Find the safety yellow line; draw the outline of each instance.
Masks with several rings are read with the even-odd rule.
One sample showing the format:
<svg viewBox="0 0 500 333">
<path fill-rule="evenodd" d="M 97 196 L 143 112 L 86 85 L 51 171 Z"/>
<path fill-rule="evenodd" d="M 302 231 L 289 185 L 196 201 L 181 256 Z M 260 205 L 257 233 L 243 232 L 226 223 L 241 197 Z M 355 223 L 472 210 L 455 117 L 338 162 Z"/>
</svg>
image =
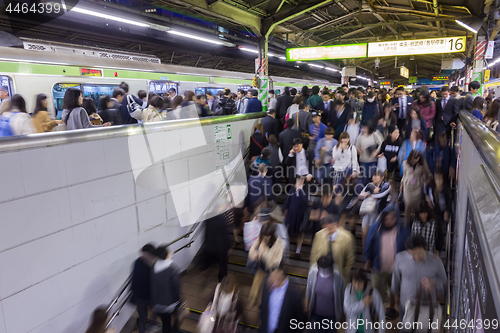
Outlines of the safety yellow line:
<svg viewBox="0 0 500 333">
<path fill-rule="evenodd" d="M 256 329 L 260 328 L 259 327 L 254 325 L 248 324 L 242 322 L 238 322 L 239 325 L 241 325 Z M 191 312 L 193 312 L 198 314 L 202 314 L 204 312 L 202 311 L 190 308 L 186 308 Z"/>
</svg>

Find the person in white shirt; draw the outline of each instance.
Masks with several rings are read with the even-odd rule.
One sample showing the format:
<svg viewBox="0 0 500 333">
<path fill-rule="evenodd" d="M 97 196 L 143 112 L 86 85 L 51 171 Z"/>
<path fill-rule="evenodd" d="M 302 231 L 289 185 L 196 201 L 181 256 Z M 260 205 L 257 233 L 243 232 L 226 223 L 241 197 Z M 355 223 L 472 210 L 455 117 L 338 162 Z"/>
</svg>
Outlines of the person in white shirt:
<svg viewBox="0 0 500 333">
<path fill-rule="evenodd" d="M 289 170 L 289 183 L 295 183 L 296 176 L 305 176 L 307 181 L 311 181 L 312 176 L 309 170 L 314 160 L 314 151 L 308 151 L 303 148 L 302 140 L 299 138 L 295 138 L 293 141 L 293 147 L 290 151 L 288 155 L 285 159 L 285 165 L 292 167 L 292 170 Z"/>
<path fill-rule="evenodd" d="M 271 109 L 276 109 L 277 99 L 275 97 L 275 92 L 274 90 L 270 90 L 268 91 L 269 99 L 268 110 Z"/>
<path fill-rule="evenodd" d="M 345 132 L 342 132 L 339 138 L 339 143 L 333 148 L 332 153 L 334 176 L 334 192 L 341 196 L 344 181 L 349 179 L 356 178 L 359 168 L 356 146 L 350 144 L 349 138 L 349 134 Z"/>
<path fill-rule="evenodd" d="M 240 89 L 237 93 L 237 98 L 238 98 L 236 102 L 237 113 L 240 114 L 242 114 L 246 112 L 247 104 L 249 99 L 248 98 L 246 95 L 246 93 L 244 90 Z"/>
<path fill-rule="evenodd" d="M 27 113 L 26 108 L 26 104 L 24 99 L 21 95 L 17 94 L 12 97 L 9 109 L 1 114 L 0 119 L 0 137 L 9 136 L 25 135 L 29 134 L 36 133 L 36 130 L 33 123 L 31 116 Z"/>
</svg>

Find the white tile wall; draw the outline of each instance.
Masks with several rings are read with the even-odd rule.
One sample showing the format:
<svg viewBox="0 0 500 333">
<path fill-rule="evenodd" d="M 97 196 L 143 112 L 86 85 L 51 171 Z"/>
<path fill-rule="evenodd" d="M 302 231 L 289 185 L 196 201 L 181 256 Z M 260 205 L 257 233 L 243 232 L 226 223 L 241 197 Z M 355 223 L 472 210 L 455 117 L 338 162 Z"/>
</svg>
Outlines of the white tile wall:
<svg viewBox="0 0 500 333">
<path fill-rule="evenodd" d="M 169 187 L 172 186 L 188 182 L 190 178 L 189 177 L 189 161 L 186 159 L 180 159 L 170 162 L 166 162 L 164 165 L 164 170 Z"/>
<path fill-rule="evenodd" d="M 136 178 L 135 182 L 136 200 L 140 202 L 157 196 L 162 194 L 168 191 L 168 186 L 165 178 L 164 167 L 162 162 L 158 162 L 153 165 L 143 170 L 140 175 Z"/>
<path fill-rule="evenodd" d="M 104 156 L 103 141 L 94 141 L 90 142 L 75 143 L 64 146 L 64 152 L 66 171 L 68 182 L 70 184 L 75 184 L 90 181 L 100 176 L 101 177 L 105 176 L 105 166 L 106 162 Z"/>
<path fill-rule="evenodd" d="M 103 141 L 104 152 L 105 160 L 105 165 L 106 175 L 109 176 L 124 172 L 131 171 L 132 168 L 129 154 L 128 141 L 127 137 L 123 137 L 119 138 L 111 139 Z"/>
<path fill-rule="evenodd" d="M 134 202 L 134 189 L 132 173 L 127 173 L 109 177 L 104 179 L 93 181 L 70 187 L 69 192 L 72 218 L 73 224 L 77 224 L 116 210 L 132 205 Z"/>
<path fill-rule="evenodd" d="M 67 189 L 61 189 L 0 204 L 1 217 L 0 222 L 0 251 L 16 246 L 21 244 L 50 234 L 71 226 L 71 220 L 69 198 L 69 194 Z"/>
<path fill-rule="evenodd" d="M 166 222 L 167 218 L 166 201 L 165 194 L 138 204 L 138 210 L 139 218 L 140 232 L 153 228 Z"/>
<path fill-rule="evenodd" d="M 6 201 L 15 198 L 24 196 L 25 193 L 23 181 L 23 177 L 21 163 L 18 152 L 14 152 L 10 153 L 5 153 L 0 155 L 1 166 L 2 170 L 2 177 L 0 187 L 0 202 Z"/>
<path fill-rule="evenodd" d="M 190 210 L 190 200 L 189 187 L 187 186 L 181 188 L 175 189 L 170 192 L 166 194 L 167 200 L 167 218 L 170 219 L 175 217 L 180 216 L 186 213 Z"/>
<path fill-rule="evenodd" d="M 23 151 L 19 152 L 19 156 L 22 167 L 22 176 L 26 195 L 43 192 L 58 188 L 61 188 L 67 185 L 67 180 L 65 164 L 64 146 L 55 146 L 55 147 Z"/>
<path fill-rule="evenodd" d="M 169 131 L 161 132 L 151 132 L 147 131 L 147 126 L 145 127 L 150 148 L 155 162 L 162 160 L 169 162 L 179 158 L 178 154 L 179 155 L 181 151 L 180 138 L 180 131 L 173 130 Z"/>
</svg>

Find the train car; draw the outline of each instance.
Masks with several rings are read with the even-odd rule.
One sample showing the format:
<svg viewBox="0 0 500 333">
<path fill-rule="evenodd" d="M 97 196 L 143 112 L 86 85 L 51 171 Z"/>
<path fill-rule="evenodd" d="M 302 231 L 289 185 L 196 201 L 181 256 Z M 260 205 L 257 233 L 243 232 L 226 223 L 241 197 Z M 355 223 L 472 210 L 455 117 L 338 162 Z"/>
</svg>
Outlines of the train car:
<svg viewBox="0 0 500 333">
<path fill-rule="evenodd" d="M 500 96 L 500 78 L 496 78 L 498 79 L 492 79 L 488 82 L 484 84 L 483 91 L 484 92 L 490 91 L 494 92 L 494 96 Z"/>
<path fill-rule="evenodd" d="M 62 102 L 65 91 L 71 87 L 77 87 L 83 90 L 84 97 L 91 97 L 95 100 L 98 107 L 99 95 L 112 95 L 112 91 L 123 81 L 127 82 L 131 93 L 136 94 L 140 90 L 161 94 L 173 88 L 180 94 L 189 90 L 203 94 L 209 91 L 216 93 L 224 88 L 228 88 L 235 92 L 239 89 L 249 89 L 252 84 L 253 74 L 155 63 L 111 59 L 72 53 L 43 52 L 16 48 L 0 47 L 0 81 L 3 86 L 8 86 L 11 94 L 18 93 L 25 97 L 28 111 L 32 113 L 35 103 L 36 95 L 42 93 L 48 96 L 49 104 L 48 108 L 53 117 L 60 117 L 62 110 Z M 285 86 L 301 88 L 305 85 L 311 87 L 315 85 L 335 88 L 341 85 L 321 80 L 315 81 L 278 77 L 271 77 L 274 89 L 282 91 Z"/>
</svg>

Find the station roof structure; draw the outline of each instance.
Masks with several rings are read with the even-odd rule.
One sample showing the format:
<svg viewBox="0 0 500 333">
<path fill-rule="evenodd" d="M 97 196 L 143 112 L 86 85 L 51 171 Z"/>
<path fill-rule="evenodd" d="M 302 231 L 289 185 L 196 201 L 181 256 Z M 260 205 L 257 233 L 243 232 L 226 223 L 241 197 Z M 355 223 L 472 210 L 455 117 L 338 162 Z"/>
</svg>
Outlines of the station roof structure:
<svg viewBox="0 0 500 333">
<path fill-rule="evenodd" d="M 286 48 L 306 46 L 330 45 L 440 37 L 468 36 L 466 52 L 452 55 L 466 62 L 472 57 L 475 35 L 459 24 L 455 20 L 472 19 L 484 21 L 481 34 L 494 39 L 498 30 L 498 8 L 493 0 L 272 0 L 132 0 L 94 1 L 80 0 L 77 7 L 147 22 L 158 28 L 141 30 L 115 22 L 104 25 L 98 18 L 82 18 L 70 17 L 71 25 L 62 17 L 35 27 L 25 20 L 0 15 L 0 30 L 11 32 L 17 37 L 105 48 L 133 52 L 142 52 L 156 55 L 165 63 L 248 72 L 254 72 L 256 54 L 242 51 L 242 47 L 255 51 L 264 36 L 269 35 L 269 50 L 276 57 L 270 57 L 269 66 L 270 75 L 328 79 L 332 81 L 339 81 L 340 73 L 322 71 L 303 63 L 288 63 L 279 56 L 284 57 Z M 347 65 L 354 65 L 365 74 L 372 77 L 399 77 L 399 66 L 403 65 L 409 68 L 411 76 L 427 77 L 440 74 L 442 58 L 450 55 L 434 54 L 380 58 L 380 68 L 375 68 L 374 58 L 333 60 L 322 61 L 322 65 L 330 66 L 339 69 Z M 224 41 L 225 46 L 215 46 L 180 36 L 165 33 L 170 29 Z"/>
</svg>

